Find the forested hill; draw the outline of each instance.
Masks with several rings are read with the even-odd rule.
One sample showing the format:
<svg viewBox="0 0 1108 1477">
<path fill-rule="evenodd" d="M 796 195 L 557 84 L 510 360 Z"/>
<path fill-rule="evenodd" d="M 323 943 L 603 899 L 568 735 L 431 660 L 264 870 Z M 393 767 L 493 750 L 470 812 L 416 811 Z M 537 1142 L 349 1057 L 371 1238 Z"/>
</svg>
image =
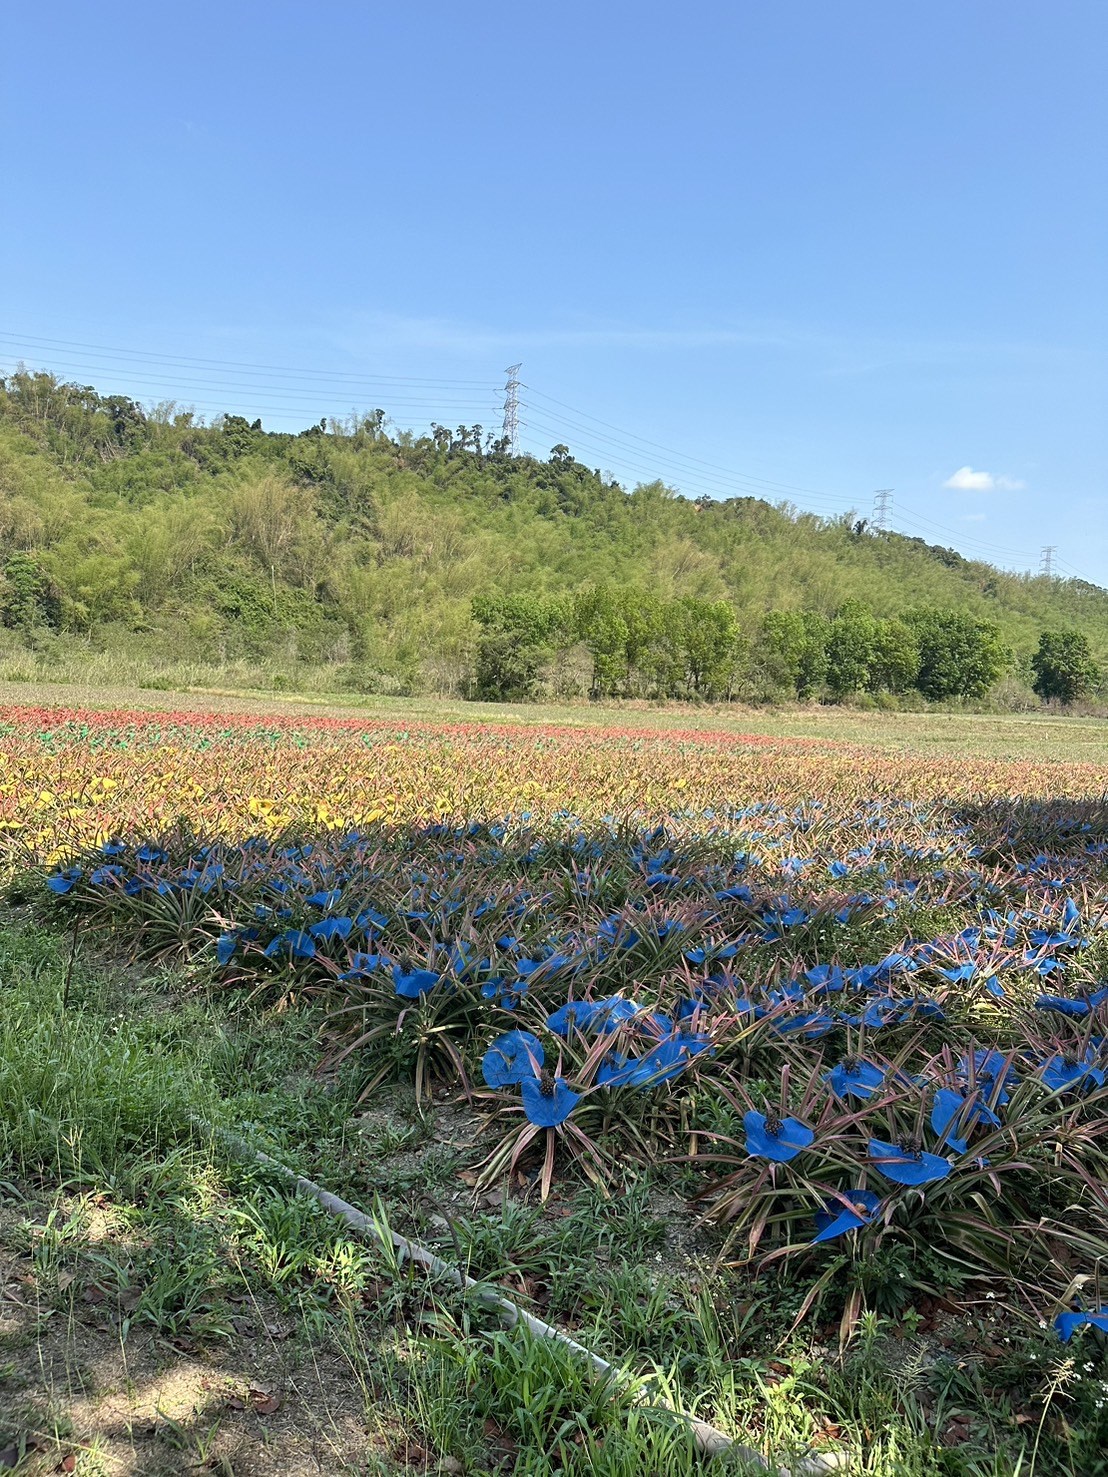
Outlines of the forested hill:
<svg viewBox="0 0 1108 1477">
<path fill-rule="evenodd" d="M 772 697 L 827 691 L 829 660 L 850 631 L 870 647 L 856 675 L 835 676 L 831 692 L 929 690 L 918 674 L 938 613 L 958 612 L 993 644 L 1008 683 L 1030 680 L 1029 660 L 1044 629 L 1075 628 L 1086 635 L 1095 658 L 1108 659 L 1108 592 L 1083 582 L 1011 574 L 914 539 L 747 498 L 695 502 L 659 482 L 626 490 L 555 446 L 547 460 L 514 455 L 478 427 L 417 436 L 388 431 L 384 412 L 285 435 L 232 415 L 207 427 L 170 404 L 152 410 L 35 372 L 0 380 L 0 607 L 7 658 L 22 649 L 61 660 L 77 641 L 157 672 L 246 662 L 271 680 L 301 680 L 308 669 L 326 668 L 331 684 L 373 691 L 492 692 L 628 692 Z"/>
</svg>

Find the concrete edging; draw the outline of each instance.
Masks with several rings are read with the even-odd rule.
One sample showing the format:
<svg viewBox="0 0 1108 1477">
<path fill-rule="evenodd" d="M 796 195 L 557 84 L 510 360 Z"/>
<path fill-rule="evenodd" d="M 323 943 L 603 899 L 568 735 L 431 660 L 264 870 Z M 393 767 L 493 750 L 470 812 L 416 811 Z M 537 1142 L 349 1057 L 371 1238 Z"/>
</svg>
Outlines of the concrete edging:
<svg viewBox="0 0 1108 1477">
<path fill-rule="evenodd" d="M 509 1329 L 523 1324 L 533 1336 L 557 1341 L 590 1365 L 597 1374 L 618 1384 L 627 1378 L 618 1368 L 556 1327 L 534 1316 L 486 1283 L 482 1283 L 414 1241 L 381 1224 L 361 1210 L 249 1144 L 237 1134 L 196 1119 L 196 1124 L 294 1184 L 297 1189 L 312 1196 L 329 1212 L 384 1246 L 388 1242 L 394 1251 L 473 1296 L 484 1307 L 495 1313 Z M 787 1466 L 768 1465 L 759 1453 L 701 1420 L 681 1412 L 666 1402 L 646 1402 L 647 1407 L 664 1411 L 689 1428 L 700 1451 L 709 1458 L 729 1451 L 759 1470 L 780 1477 L 820 1477 L 849 1470 L 849 1459 L 845 1452 L 812 1453 Z"/>
</svg>

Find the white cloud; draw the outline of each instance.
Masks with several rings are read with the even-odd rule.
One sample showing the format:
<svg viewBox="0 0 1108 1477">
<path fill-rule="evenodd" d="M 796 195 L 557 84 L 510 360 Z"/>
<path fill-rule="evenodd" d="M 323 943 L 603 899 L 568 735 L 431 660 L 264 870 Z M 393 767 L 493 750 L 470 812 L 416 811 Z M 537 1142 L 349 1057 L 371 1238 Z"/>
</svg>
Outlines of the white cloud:
<svg viewBox="0 0 1108 1477">
<path fill-rule="evenodd" d="M 1002 475 L 998 476 L 986 471 L 976 471 L 968 465 L 959 469 L 943 483 L 943 487 L 952 490 L 969 492 L 1012 491 L 1020 490 L 1026 486 L 1024 482 Z"/>
</svg>

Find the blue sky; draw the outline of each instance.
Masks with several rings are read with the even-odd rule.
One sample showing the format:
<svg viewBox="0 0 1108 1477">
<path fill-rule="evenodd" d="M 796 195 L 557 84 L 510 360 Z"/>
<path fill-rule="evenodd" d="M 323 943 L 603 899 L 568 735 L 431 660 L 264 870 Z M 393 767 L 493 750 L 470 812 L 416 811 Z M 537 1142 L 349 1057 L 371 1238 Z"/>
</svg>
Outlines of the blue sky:
<svg viewBox="0 0 1108 1477">
<path fill-rule="evenodd" d="M 688 493 L 762 494 L 823 513 L 870 507 L 874 488 L 893 487 L 893 526 L 1018 569 L 1037 566 L 1042 544 L 1057 544 L 1060 568 L 1108 584 L 1108 164 L 1107 9 L 1102 0 L 834 0 L 711 0 L 690 6 L 609 0 L 514 3 L 259 3 L 57 4 L 8 8 L 0 38 L 0 110 L 5 131 L 0 369 L 20 359 L 111 390 L 260 416 L 274 429 L 380 404 L 402 425 L 497 423 L 505 365 L 523 361 L 523 445 L 544 454 L 557 441 L 629 483 L 659 475 Z"/>
</svg>

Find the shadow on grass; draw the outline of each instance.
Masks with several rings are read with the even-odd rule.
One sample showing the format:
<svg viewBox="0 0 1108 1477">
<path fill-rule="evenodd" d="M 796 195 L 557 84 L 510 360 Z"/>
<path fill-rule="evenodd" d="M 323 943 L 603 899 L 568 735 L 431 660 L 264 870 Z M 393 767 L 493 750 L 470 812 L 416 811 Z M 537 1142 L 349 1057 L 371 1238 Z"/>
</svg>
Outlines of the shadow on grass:
<svg viewBox="0 0 1108 1477">
<path fill-rule="evenodd" d="M 1108 870 L 1108 775 L 1105 798 L 1004 798 L 973 805 L 961 805 L 955 813 L 956 823 L 966 828 L 970 844 L 981 849 L 979 861 L 991 866 L 1013 861 L 1025 865 L 1045 856 L 1078 859 L 1102 871 Z"/>
</svg>

